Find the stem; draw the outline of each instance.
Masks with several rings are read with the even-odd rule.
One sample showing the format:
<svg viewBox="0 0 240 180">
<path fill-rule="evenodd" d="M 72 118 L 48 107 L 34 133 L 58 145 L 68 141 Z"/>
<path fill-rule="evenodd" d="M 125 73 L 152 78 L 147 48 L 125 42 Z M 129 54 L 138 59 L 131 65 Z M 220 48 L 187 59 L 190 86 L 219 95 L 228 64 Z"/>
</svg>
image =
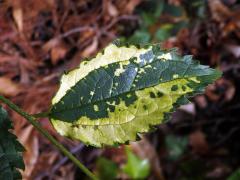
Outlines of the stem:
<svg viewBox="0 0 240 180">
<path fill-rule="evenodd" d="M 77 166 L 88 176 L 92 179 L 97 180 L 95 179 L 99 179 L 87 168 L 75 157 L 74 157 L 72 153 L 70 152 L 60 143 L 51 135 L 43 128 L 41 126 L 36 120 L 36 118 L 30 115 L 22 110 L 16 105 L 9 100 L 4 97 L 0 95 L 0 101 L 1 101 L 8 105 L 11 109 L 15 111 L 22 116 L 29 122 L 43 135 L 60 151 L 66 156 Z"/>
<path fill-rule="evenodd" d="M 42 118 L 49 117 L 49 112 L 41 112 L 43 113 L 32 114 L 30 115 L 36 118 Z"/>
</svg>

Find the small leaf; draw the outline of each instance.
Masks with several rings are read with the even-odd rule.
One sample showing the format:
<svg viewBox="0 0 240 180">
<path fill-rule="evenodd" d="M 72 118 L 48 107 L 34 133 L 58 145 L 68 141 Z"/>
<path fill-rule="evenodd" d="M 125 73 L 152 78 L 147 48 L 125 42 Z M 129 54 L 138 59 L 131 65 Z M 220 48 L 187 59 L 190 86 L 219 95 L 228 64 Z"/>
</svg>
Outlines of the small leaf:
<svg viewBox="0 0 240 180">
<path fill-rule="evenodd" d="M 155 38 L 160 41 L 163 41 L 167 39 L 171 36 L 171 31 L 173 27 L 173 25 L 171 24 L 167 24 L 162 26 L 160 26 L 162 27 L 158 29 L 155 34 Z"/>
<path fill-rule="evenodd" d="M 50 113 L 51 121 L 54 127 L 60 134 L 71 138 L 80 140 L 87 144 L 99 147 L 106 145 L 114 145 L 131 141 L 136 139 L 139 133 L 148 132 L 152 127 L 161 123 L 168 119 L 168 114 L 178 107 L 189 102 L 187 98 L 198 93 L 202 93 L 205 87 L 221 76 L 219 71 L 212 69 L 207 66 L 199 65 L 198 61 L 193 61 L 191 56 L 180 57 L 175 50 L 171 50 L 161 49 L 159 45 L 150 45 L 143 47 L 131 45 L 124 46 L 124 45 L 117 43 L 119 45 L 111 44 L 89 61 L 83 61 L 79 67 L 63 75 L 60 88 L 57 93 L 52 102 L 53 105 Z"/>
<path fill-rule="evenodd" d="M 126 148 L 127 158 L 127 163 L 123 168 L 123 170 L 130 178 L 135 179 L 143 179 L 147 177 L 149 175 L 150 171 L 150 165 L 148 160 L 146 159 L 142 160 L 137 157 L 136 155 L 131 152 L 129 148 Z"/>
<path fill-rule="evenodd" d="M 165 3 L 164 0 L 150 0 L 142 2 L 142 6 L 137 7 L 136 10 L 137 14 L 139 14 L 142 20 L 141 27 L 148 27 L 152 25 L 157 22 L 158 19 L 162 13 L 163 12 Z"/>
<path fill-rule="evenodd" d="M 7 112 L 0 106 L 0 179 L 3 180 L 10 180 L 21 179 L 21 175 L 20 172 L 16 169 L 23 169 L 24 171 L 24 163 L 22 157 L 22 153 L 24 150 L 23 146 L 18 142 L 15 135 L 8 131 L 13 128 L 12 123 L 8 116 Z"/>
<path fill-rule="evenodd" d="M 118 166 L 113 162 L 105 158 L 101 157 L 100 157 L 97 162 L 98 175 L 101 180 L 105 180 L 106 179 L 111 180 L 116 179 L 118 170 Z"/>
<path fill-rule="evenodd" d="M 137 44 L 143 43 L 144 44 L 149 43 L 149 42 L 151 38 L 151 36 L 147 30 L 139 30 L 135 31 L 133 35 L 129 38 L 128 42 L 130 43 Z"/>
<path fill-rule="evenodd" d="M 156 24 L 157 19 L 153 14 L 149 13 L 143 12 L 141 15 L 143 21 L 143 25 L 141 26 L 146 27 L 148 27 L 154 24 L 155 22 Z"/>
</svg>

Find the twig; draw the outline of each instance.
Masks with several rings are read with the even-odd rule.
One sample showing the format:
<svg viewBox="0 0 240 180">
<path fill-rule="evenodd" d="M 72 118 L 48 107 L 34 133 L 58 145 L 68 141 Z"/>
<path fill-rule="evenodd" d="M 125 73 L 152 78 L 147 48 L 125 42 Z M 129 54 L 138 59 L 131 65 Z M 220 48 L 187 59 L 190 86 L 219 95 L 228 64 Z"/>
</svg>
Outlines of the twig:
<svg viewBox="0 0 240 180">
<path fill-rule="evenodd" d="M 119 21 L 122 20 L 131 20 L 140 21 L 140 20 L 138 16 L 130 15 L 122 15 L 122 16 L 115 18 L 110 24 L 105 27 L 106 32 L 108 30 Z"/>
<path fill-rule="evenodd" d="M 71 35 L 77 33 L 89 30 L 93 31 L 95 29 L 89 26 L 82 26 L 84 27 L 80 27 L 74 28 L 56 37 L 58 38 L 62 39 L 60 38 L 66 38 L 66 37 Z"/>
</svg>

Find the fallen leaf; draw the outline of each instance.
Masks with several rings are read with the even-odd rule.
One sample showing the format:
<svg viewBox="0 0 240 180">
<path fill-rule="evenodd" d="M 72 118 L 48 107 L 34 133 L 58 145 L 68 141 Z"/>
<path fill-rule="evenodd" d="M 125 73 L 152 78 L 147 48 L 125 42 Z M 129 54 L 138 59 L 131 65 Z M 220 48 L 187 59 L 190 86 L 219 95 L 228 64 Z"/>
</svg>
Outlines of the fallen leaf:
<svg viewBox="0 0 240 180">
<path fill-rule="evenodd" d="M 237 58 L 239 58 L 240 56 L 240 46 L 238 45 L 229 44 L 224 47 L 230 52 Z"/>
<path fill-rule="evenodd" d="M 6 77 L 0 77 L 0 94 L 5 95 L 3 96 L 13 97 L 20 93 L 21 91 L 21 89 L 19 85 L 15 83 L 10 79 Z"/>
<path fill-rule="evenodd" d="M 64 45 L 58 45 L 60 46 L 53 47 L 51 51 L 51 61 L 53 65 L 56 65 L 59 61 L 59 60 L 63 59 L 66 55 L 68 50 Z"/>
<path fill-rule="evenodd" d="M 119 13 L 117 9 L 110 0 L 109 2 L 108 0 L 108 6 L 107 4 L 108 8 L 108 11 L 109 15 L 114 17 L 118 16 Z"/>
<path fill-rule="evenodd" d="M 90 45 L 82 52 L 82 56 L 85 57 L 90 57 L 88 56 L 92 55 L 92 53 L 96 52 L 98 46 L 98 42 L 97 38 L 94 38 L 94 39 L 91 45 Z"/>
<path fill-rule="evenodd" d="M 39 142 L 37 136 L 33 134 L 34 132 L 34 127 L 30 125 L 29 124 L 26 128 L 22 129 L 22 130 L 18 135 L 20 141 L 24 146 L 26 150 L 24 153 L 25 170 L 23 173 L 23 177 L 27 179 L 29 179 L 29 177 L 31 177 L 32 172 L 34 169 L 38 159 L 39 153 Z"/>
<path fill-rule="evenodd" d="M 189 139 L 189 143 L 191 146 L 194 152 L 201 154 L 204 154 L 208 152 L 209 148 L 208 144 L 205 138 L 205 135 L 200 131 L 198 130 L 196 131 L 191 134 L 190 133 Z"/>
<path fill-rule="evenodd" d="M 50 51 L 50 50 L 60 44 L 60 39 L 58 38 L 54 38 L 45 43 L 42 47 L 42 49 L 46 52 Z"/>
<path fill-rule="evenodd" d="M 19 3 L 15 3 L 16 5 L 17 6 L 13 7 L 13 17 L 17 26 L 17 27 L 20 33 L 21 32 L 23 31 L 23 12 L 21 7 Z"/>
<path fill-rule="evenodd" d="M 137 6 L 141 3 L 141 0 L 132 0 L 130 1 L 126 4 L 125 4 L 124 8 L 125 6 L 124 11 L 127 13 L 132 13 Z"/>
<path fill-rule="evenodd" d="M 212 14 L 213 19 L 217 20 L 217 21 L 221 22 L 225 19 L 231 16 L 232 14 L 232 13 L 229 8 L 222 3 L 221 0 L 210 0 L 212 1 L 208 1 L 210 10 Z"/>
</svg>

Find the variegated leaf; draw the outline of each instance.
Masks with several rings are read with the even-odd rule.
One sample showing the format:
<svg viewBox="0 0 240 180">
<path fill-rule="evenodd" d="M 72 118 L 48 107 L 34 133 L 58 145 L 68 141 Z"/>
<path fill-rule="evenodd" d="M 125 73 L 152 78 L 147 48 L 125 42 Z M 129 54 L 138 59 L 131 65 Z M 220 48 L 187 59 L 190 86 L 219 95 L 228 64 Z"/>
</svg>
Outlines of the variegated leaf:
<svg viewBox="0 0 240 180">
<path fill-rule="evenodd" d="M 90 60 L 82 62 L 79 67 L 62 76 L 60 88 L 52 102 L 53 106 L 50 113 L 52 123 L 54 127 L 60 134 L 71 138 L 80 140 L 87 144 L 99 147 L 106 145 L 113 145 L 133 140 L 141 133 L 148 132 L 150 128 L 161 123 L 167 119 L 167 115 L 180 105 L 188 102 L 187 97 L 202 92 L 207 85 L 220 77 L 221 73 L 206 66 L 200 65 L 195 61 L 192 60 L 192 56 L 187 56 L 181 57 L 177 55 L 176 50 L 162 50 L 159 45 L 149 45 L 145 47 L 138 47 L 133 45 L 125 46 L 114 44 L 110 44 L 94 58 Z"/>
</svg>

